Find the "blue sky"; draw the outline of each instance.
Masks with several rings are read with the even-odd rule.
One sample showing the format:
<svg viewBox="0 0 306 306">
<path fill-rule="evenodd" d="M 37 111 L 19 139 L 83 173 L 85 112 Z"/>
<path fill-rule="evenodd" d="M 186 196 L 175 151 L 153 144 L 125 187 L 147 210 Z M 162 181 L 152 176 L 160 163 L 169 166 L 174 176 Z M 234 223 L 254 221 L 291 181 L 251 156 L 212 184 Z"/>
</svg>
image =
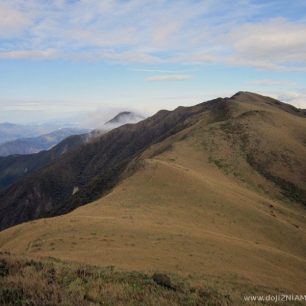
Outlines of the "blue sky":
<svg viewBox="0 0 306 306">
<path fill-rule="evenodd" d="M 51 1 L 35 0 L 0 0 L 0 121 L 26 122 L 45 121 L 56 118 L 66 118 L 82 114 L 89 120 L 101 120 L 111 112 L 122 110 L 136 110 L 149 114 L 161 109 L 172 109 L 180 105 L 192 105 L 219 96 L 229 96 L 240 90 L 247 90 L 269 95 L 302 108 L 306 108 L 306 0 L 287 1 L 215 0 L 178 0 L 174 1 L 156 0 L 113 1 L 109 0 L 55 0 Z"/>
</svg>

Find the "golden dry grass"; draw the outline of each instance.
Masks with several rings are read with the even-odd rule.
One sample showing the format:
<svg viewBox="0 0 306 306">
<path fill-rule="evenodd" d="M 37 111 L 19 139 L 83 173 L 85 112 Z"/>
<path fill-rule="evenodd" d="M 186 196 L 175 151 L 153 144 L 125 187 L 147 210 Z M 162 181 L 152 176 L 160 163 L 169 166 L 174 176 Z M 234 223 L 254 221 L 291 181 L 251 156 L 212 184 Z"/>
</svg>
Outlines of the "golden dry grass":
<svg viewBox="0 0 306 306">
<path fill-rule="evenodd" d="M 202 280 L 208 276 L 265 286 L 289 292 L 305 293 L 306 258 L 305 209 L 302 205 L 288 201 L 281 196 L 277 187 L 256 171 L 245 161 L 240 144 L 235 142 L 234 136 L 220 129 L 221 122 L 209 126 L 204 116 L 199 122 L 190 128 L 148 149 L 137 162 L 137 170 L 132 176 L 128 176 L 107 195 L 97 201 L 77 209 L 69 214 L 54 218 L 37 220 L 16 226 L 0 233 L 0 250 L 31 256 L 48 256 L 102 266 L 112 265 L 124 270 L 153 271 L 168 271 L 186 275 L 192 274 L 193 279 Z M 300 138 L 305 136 L 305 120 L 265 106 L 236 102 L 237 117 L 243 112 L 264 108 L 269 118 L 257 125 L 248 116 L 237 119 L 241 123 L 247 124 L 250 135 L 258 130 L 259 135 L 264 135 L 265 149 L 279 152 L 288 149 L 306 165 L 306 149 L 300 143 Z M 302 173 L 293 177 L 292 168 L 283 166 L 279 171 L 280 175 L 295 179 L 301 177 Z M 156 155 L 164 147 L 169 149 Z M 278 161 L 270 167 L 280 166 Z M 274 119 L 272 126 L 269 117 Z M 306 183 L 298 181 L 301 186 Z"/>
<path fill-rule="evenodd" d="M 160 306 L 187 306 L 206 305 L 227 306 L 237 304 L 227 294 L 223 294 L 212 288 L 205 286 L 192 286 L 187 279 L 159 274 L 150 275 L 136 272 L 122 272 L 109 267 L 104 268 L 82 265 L 66 261 L 47 259 L 39 261 L 11 255 L 0 253 L 0 305 L 5 306 L 19 305 L 46 306 L 64 305 L 69 306 L 96 306 L 100 305 L 117 306 L 135 305 Z M 300 305 L 298 302 L 293 305 Z"/>
</svg>

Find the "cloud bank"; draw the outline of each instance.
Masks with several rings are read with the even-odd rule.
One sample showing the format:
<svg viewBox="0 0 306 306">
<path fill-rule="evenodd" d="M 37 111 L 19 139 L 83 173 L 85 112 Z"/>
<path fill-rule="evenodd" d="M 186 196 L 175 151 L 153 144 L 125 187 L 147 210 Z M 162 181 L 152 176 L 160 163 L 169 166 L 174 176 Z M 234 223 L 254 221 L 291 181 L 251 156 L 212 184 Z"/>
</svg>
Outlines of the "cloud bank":
<svg viewBox="0 0 306 306">
<path fill-rule="evenodd" d="M 147 81 L 154 81 L 152 82 L 159 81 L 181 81 L 193 79 L 191 75 L 177 74 L 168 74 L 166 75 L 160 75 L 152 76 L 147 78 Z"/>
<path fill-rule="evenodd" d="M 143 0 L 119 1 L 81 0 L 77 1 L 59 0 L 49 1 L 33 0 L 27 1 L 13 0 L 0 3 L 0 40 L 1 44 L 0 59 L 51 59 L 60 58 L 78 60 L 97 60 L 124 63 L 219 63 L 237 66 L 246 66 L 265 70 L 306 72 L 306 20 L 302 18 L 281 17 L 275 13 L 275 6 L 288 10 L 288 2 L 271 0 L 267 2 L 246 0 L 230 1 L 198 1 L 194 0 L 170 1 L 161 0 L 155 1 Z M 298 16 L 298 12 L 306 8 L 301 0 L 290 4 L 290 10 Z"/>
</svg>

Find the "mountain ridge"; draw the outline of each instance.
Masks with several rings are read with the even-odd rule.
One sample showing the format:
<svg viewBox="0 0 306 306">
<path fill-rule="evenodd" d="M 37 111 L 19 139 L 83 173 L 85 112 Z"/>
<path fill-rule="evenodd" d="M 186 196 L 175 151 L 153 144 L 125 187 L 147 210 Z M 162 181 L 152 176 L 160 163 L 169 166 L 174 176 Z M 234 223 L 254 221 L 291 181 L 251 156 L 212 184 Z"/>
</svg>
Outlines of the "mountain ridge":
<svg viewBox="0 0 306 306">
<path fill-rule="evenodd" d="M 50 133 L 58 128 L 69 128 L 70 126 L 66 124 L 60 123 L 55 123 L 33 124 L 20 124 L 8 122 L 0 123 L 0 144 L 9 141 L 11 141 L 22 138 L 36 137 L 45 134 Z"/>
<path fill-rule="evenodd" d="M 306 259 L 305 255 L 306 237 L 305 228 L 306 220 L 304 195 L 283 187 L 280 179 L 305 191 L 306 145 L 306 123 L 304 118 L 271 104 L 271 100 L 264 97 L 243 96 L 214 101 L 209 105 L 199 105 L 191 108 L 179 107 L 176 112 L 162 111 L 145 123 L 118 128 L 111 133 L 95 139 L 91 145 L 80 148 L 78 153 L 72 152 L 55 166 L 48 166 L 61 178 L 60 168 L 66 166 L 66 174 L 75 177 L 68 160 L 73 159 L 80 166 L 86 166 L 80 174 L 87 179 L 93 173 L 88 164 L 99 166 L 96 173 L 107 177 L 107 173 L 101 171 L 109 161 L 114 166 L 124 159 L 127 163 L 118 174 L 118 181 L 101 195 L 97 193 L 96 200 L 76 208 L 79 204 L 71 206 L 72 211 L 50 218 L 42 218 L 14 226 L 0 232 L 0 249 L 4 252 L 11 252 L 33 258 L 50 257 L 98 266 L 110 266 L 129 271 L 157 271 L 169 274 L 176 273 L 191 276 L 198 283 L 214 278 L 222 288 L 232 288 L 233 284 L 239 284 L 239 299 L 249 291 L 244 284 L 249 284 L 251 288 L 262 287 L 264 294 L 274 292 L 292 292 L 298 294 L 305 291 Z M 49 176 L 51 169 L 47 169 L 43 174 L 39 171 L 29 186 L 36 186 L 45 175 Z M 82 189 L 88 190 L 88 185 L 83 185 L 73 196 L 81 196 Z M 91 153 L 91 158 L 84 162 L 84 152 Z M 102 190 L 101 186 L 96 185 L 96 191 Z M 44 191 L 38 186 L 36 193 Z M 123 152 L 129 143 L 128 152 Z M 116 155 L 118 160 L 109 159 Z M 150 142 L 147 135 L 153 135 Z M 69 199 L 64 208 L 71 203 Z"/>
<path fill-rule="evenodd" d="M 28 175 L 33 172 L 48 165 L 50 163 L 54 161 L 67 151 L 72 150 L 84 143 L 91 142 L 96 138 L 100 137 L 112 129 L 124 124 L 128 124 L 128 121 L 126 122 L 118 122 L 115 124 L 104 125 L 103 129 L 97 129 L 93 130 L 89 133 L 82 134 L 79 138 L 78 134 L 74 137 L 68 137 L 61 142 L 50 149 L 41 151 L 41 152 L 24 155 L 25 154 L 18 155 L 17 154 L 0 157 L 0 190 L 8 187 L 17 182 L 23 177 Z M 125 118 L 126 120 L 132 120 L 132 118 Z M 1 144 L 0 149 L 1 151 Z"/>
<path fill-rule="evenodd" d="M 10 210 L 12 200 L 15 208 L 20 203 L 23 208 L 19 213 L 18 222 L 44 216 L 50 216 L 54 214 L 53 204 L 56 208 L 55 214 L 65 213 L 78 206 L 98 197 L 115 185 L 120 175 L 128 163 L 133 157 L 151 143 L 158 141 L 176 132 L 184 127 L 181 122 L 183 117 L 185 119 L 189 117 L 188 109 L 191 113 L 199 112 L 209 107 L 220 107 L 223 99 L 218 99 L 193 108 L 178 108 L 176 113 L 171 112 L 163 113 L 158 112 L 157 114 L 137 124 L 127 124 L 121 127 L 115 129 L 99 137 L 94 138 L 85 146 L 80 147 L 76 149 L 72 155 L 70 151 L 60 159 L 55 166 L 50 165 L 43 169 L 42 168 L 40 173 L 34 173 L 20 183 L 11 186 L 0 194 L 1 208 L 0 206 L 1 228 L 5 224 L 9 225 L 11 220 L 5 217 L 9 212 L 11 216 L 15 214 Z M 34 209 L 28 208 L 28 201 L 36 202 L 39 208 Z M 80 192 L 72 196 L 73 187 L 78 187 Z M 38 192 L 37 187 L 47 191 L 42 193 Z M 145 130 L 145 135 L 139 141 L 138 137 L 143 134 Z M 174 124 L 178 124 L 177 130 L 173 129 Z M 36 177 L 39 182 L 38 186 L 35 182 Z M 54 198 L 52 204 L 50 204 L 50 198 Z M 65 168 L 65 174 L 60 170 Z M 99 174 L 102 168 L 103 175 Z M 99 154 L 104 150 L 104 155 Z M 28 194 L 28 198 L 24 195 Z"/>
<path fill-rule="evenodd" d="M 228 135 L 240 133 L 236 126 L 231 126 L 231 121 L 237 116 L 260 116 L 257 120 L 266 120 L 265 116 L 270 116 L 270 112 L 276 109 L 289 115 L 295 115 L 300 118 L 299 112 L 293 113 L 289 109 L 276 107 L 272 102 L 277 100 L 250 93 L 238 93 L 230 98 L 218 98 L 212 101 L 204 102 L 192 107 L 179 107 L 173 111 L 160 111 L 153 116 L 136 124 L 129 124 L 115 129 L 99 137 L 94 138 L 91 142 L 65 155 L 58 161 L 23 181 L 21 185 L 14 185 L 0 195 L 2 220 L 0 222 L 2 228 L 21 222 L 37 218 L 61 214 L 94 200 L 108 192 L 120 181 L 120 177 L 126 173 L 127 166 L 144 151 L 154 144 L 159 143 L 183 130 L 187 129 L 201 119 L 201 116 L 206 116 L 206 125 L 213 124 L 228 120 L 227 124 L 222 129 L 228 129 Z M 252 169 L 281 188 L 293 200 L 304 202 L 305 191 L 303 186 L 270 174 L 270 172 L 264 172 L 259 170 L 262 161 L 252 160 L 253 155 L 251 150 L 247 158 L 249 164 L 253 164 Z M 20 210 L 14 221 L 8 222 L 3 216 L 10 211 L 12 200 Z M 29 200 L 36 209 L 24 210 Z M 263 113 L 253 108 L 260 107 L 268 108 L 268 113 L 265 109 Z M 252 141 L 243 136 L 239 142 Z M 75 188 L 79 189 L 77 193 L 72 194 Z M 11 211 L 10 216 L 17 214 L 15 209 L 15 213 Z M 60 171 L 65 166 L 65 174 Z M 132 172 L 133 166 L 128 167 Z M 239 150 L 245 150 L 242 146 Z"/>
</svg>

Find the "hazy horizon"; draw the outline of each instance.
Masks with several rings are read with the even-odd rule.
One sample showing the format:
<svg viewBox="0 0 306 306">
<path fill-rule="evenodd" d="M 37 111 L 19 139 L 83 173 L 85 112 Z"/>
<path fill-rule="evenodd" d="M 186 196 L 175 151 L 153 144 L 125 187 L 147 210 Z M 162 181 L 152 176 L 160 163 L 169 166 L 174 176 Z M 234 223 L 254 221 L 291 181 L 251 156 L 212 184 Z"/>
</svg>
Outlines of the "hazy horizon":
<svg viewBox="0 0 306 306">
<path fill-rule="evenodd" d="M 93 111 L 83 112 L 76 112 L 71 114 L 67 113 L 54 113 L 49 116 L 45 114 L 42 116 L 25 117 L 24 112 L 15 112 L 12 116 L 8 116 L 7 120 L 0 121 L 0 124 L 6 123 L 10 123 L 20 125 L 48 125 L 61 128 L 64 127 L 68 127 L 85 128 L 92 129 L 99 128 L 103 127 L 105 123 L 120 113 L 126 111 L 133 112 L 142 116 L 145 118 L 153 115 L 157 112 L 162 109 L 170 110 L 171 111 L 180 106 L 190 106 L 205 102 L 209 100 L 204 100 L 191 104 L 188 103 L 184 105 L 176 105 L 171 108 L 160 108 L 150 112 L 144 110 L 138 109 L 133 109 L 130 107 L 120 107 L 114 108 L 105 106 L 105 109 L 97 109 Z M 302 107 L 289 102 L 291 101 L 282 101 L 282 102 L 290 104 L 298 108 Z M 229 95 L 227 96 L 223 96 L 222 98 L 233 96 Z M 210 99 L 218 98 L 220 96 L 217 96 Z"/>
</svg>

